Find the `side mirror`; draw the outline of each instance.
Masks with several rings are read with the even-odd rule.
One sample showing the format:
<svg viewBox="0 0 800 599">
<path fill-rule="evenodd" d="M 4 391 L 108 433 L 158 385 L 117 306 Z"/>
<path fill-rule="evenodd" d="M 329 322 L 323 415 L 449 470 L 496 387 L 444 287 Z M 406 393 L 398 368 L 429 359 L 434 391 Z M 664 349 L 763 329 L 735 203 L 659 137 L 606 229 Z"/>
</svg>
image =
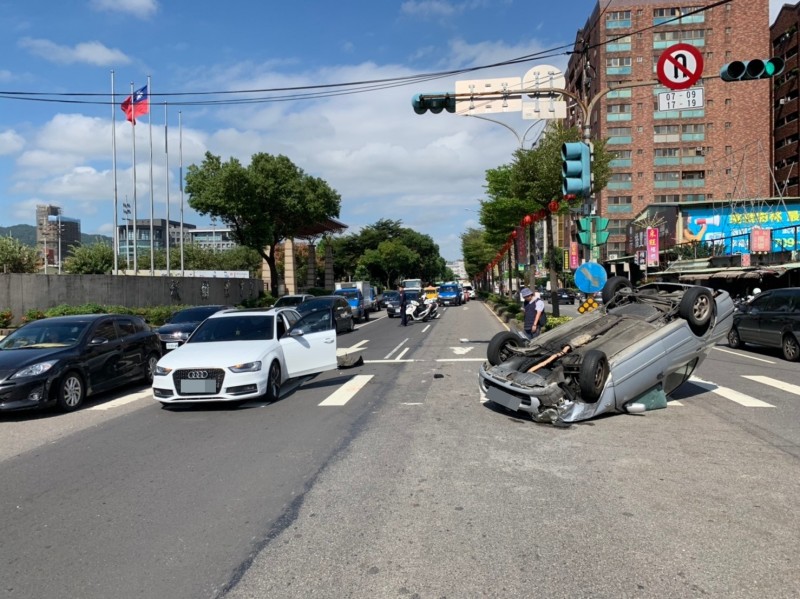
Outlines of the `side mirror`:
<svg viewBox="0 0 800 599">
<path fill-rule="evenodd" d="M 100 345 L 108 343 L 108 339 L 104 337 L 95 337 L 90 340 L 90 345 Z"/>
<path fill-rule="evenodd" d="M 301 337 L 305 334 L 304 333 L 302 329 L 291 329 L 293 330 L 289 331 L 288 335 L 294 337 Z"/>
</svg>

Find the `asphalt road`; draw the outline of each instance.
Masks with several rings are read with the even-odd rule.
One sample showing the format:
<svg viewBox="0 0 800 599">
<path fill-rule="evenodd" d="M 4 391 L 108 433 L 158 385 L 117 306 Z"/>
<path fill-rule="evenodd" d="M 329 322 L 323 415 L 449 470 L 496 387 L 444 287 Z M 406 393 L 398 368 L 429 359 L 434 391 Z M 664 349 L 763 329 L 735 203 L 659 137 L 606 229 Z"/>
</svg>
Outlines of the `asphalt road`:
<svg viewBox="0 0 800 599">
<path fill-rule="evenodd" d="M 375 318 L 339 339 L 339 346 L 361 348 L 366 364 L 309 379 L 275 403 L 166 411 L 140 386 L 100 397 L 75 414 L 0 414 L 1 597 L 78 597 L 254 597 L 800 597 L 795 560 L 800 551 L 800 528 L 795 503 L 800 491 L 800 372 L 773 352 L 715 349 L 694 380 L 679 389 L 667 410 L 607 417 L 559 430 L 484 404 L 477 388 L 477 370 L 490 337 L 504 326 L 479 302 L 444 310 L 438 320 L 399 328 L 397 319 Z"/>
</svg>

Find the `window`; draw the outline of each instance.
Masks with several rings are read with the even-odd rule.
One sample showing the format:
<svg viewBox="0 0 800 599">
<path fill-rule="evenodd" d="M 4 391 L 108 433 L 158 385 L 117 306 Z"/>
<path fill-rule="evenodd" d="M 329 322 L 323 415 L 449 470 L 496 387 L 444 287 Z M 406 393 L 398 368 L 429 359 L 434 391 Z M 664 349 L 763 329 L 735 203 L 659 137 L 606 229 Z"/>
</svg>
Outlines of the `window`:
<svg viewBox="0 0 800 599">
<path fill-rule="evenodd" d="M 630 223 L 630 219 L 610 219 L 609 224 L 607 230 L 611 236 L 618 235 L 627 235 L 627 230 L 628 224 Z"/>
<path fill-rule="evenodd" d="M 628 205 L 632 204 L 632 196 L 611 196 L 607 198 L 607 205 Z"/>
<path fill-rule="evenodd" d="M 608 127 L 608 134 L 609 138 L 607 143 L 610 145 L 615 144 L 629 144 L 632 140 L 630 127 Z"/>
<path fill-rule="evenodd" d="M 611 190 L 618 189 L 632 189 L 632 173 L 627 173 L 612 173 L 609 178 L 607 188 Z"/>
<path fill-rule="evenodd" d="M 613 39 L 613 41 L 608 43 L 606 47 L 608 52 L 616 52 L 631 51 L 631 35 L 626 36 L 618 37 Z"/>
<path fill-rule="evenodd" d="M 701 123 L 691 123 L 681 125 L 681 141 L 701 141 L 705 139 L 705 124 Z"/>
<path fill-rule="evenodd" d="M 118 338 L 116 329 L 113 320 L 104 320 L 97 325 L 92 333 L 91 338 L 95 338 L 99 337 L 107 339 L 110 341 L 114 341 Z"/>
<path fill-rule="evenodd" d="M 658 143 L 663 142 L 676 142 L 680 141 L 680 126 L 671 124 L 669 125 L 658 125 L 654 126 L 654 142 Z"/>
<path fill-rule="evenodd" d="M 632 70 L 632 60 L 630 56 L 624 57 L 606 57 L 606 75 L 616 75 L 631 74 Z"/>
<path fill-rule="evenodd" d="M 631 160 L 632 150 L 609 150 L 609 154 L 613 157 L 609 165 L 612 168 L 630 167 L 632 164 L 632 158 Z"/>
<path fill-rule="evenodd" d="M 631 120 L 631 104 L 613 104 L 607 106 L 607 110 L 606 121 L 626 121 Z"/>
<path fill-rule="evenodd" d="M 676 194 L 665 194 L 661 195 L 654 195 L 654 203 L 678 203 L 680 200 L 680 195 Z"/>
<path fill-rule="evenodd" d="M 676 165 L 680 163 L 680 149 L 675 147 L 666 147 L 664 148 L 655 148 L 654 153 L 654 165 L 657 166 Z"/>
<path fill-rule="evenodd" d="M 606 20 L 606 25 L 607 29 L 627 28 L 631 27 L 631 12 L 629 11 L 614 11 L 607 13 Z"/>
<path fill-rule="evenodd" d="M 706 201 L 706 194 L 683 194 L 682 198 L 684 202 L 702 202 Z"/>
<path fill-rule="evenodd" d="M 680 172 L 676 171 L 669 171 L 665 172 L 654 172 L 654 188 L 675 188 L 679 187 L 680 181 Z"/>
</svg>

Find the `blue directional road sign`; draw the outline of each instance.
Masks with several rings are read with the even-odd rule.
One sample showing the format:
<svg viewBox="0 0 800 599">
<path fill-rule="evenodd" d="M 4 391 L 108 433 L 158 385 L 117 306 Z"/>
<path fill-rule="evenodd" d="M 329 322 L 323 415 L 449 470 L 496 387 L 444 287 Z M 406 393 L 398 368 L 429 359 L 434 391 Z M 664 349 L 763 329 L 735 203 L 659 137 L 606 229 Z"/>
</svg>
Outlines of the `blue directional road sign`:
<svg viewBox="0 0 800 599">
<path fill-rule="evenodd" d="M 574 277 L 576 285 L 581 292 L 588 293 L 593 293 L 601 291 L 607 280 L 607 274 L 604 268 L 598 262 L 586 262 L 576 269 Z"/>
</svg>

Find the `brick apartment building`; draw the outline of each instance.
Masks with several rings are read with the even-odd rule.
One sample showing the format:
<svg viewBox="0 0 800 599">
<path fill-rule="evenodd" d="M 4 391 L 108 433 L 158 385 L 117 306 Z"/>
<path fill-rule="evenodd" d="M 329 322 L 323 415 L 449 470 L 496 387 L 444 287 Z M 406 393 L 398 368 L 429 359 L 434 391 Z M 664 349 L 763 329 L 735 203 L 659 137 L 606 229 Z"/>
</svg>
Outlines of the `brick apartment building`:
<svg viewBox="0 0 800 599">
<path fill-rule="evenodd" d="M 798 26 L 800 26 L 800 2 L 794 5 L 784 4 L 771 27 L 771 57 L 779 57 L 785 60 L 784 72 L 773 80 L 772 97 L 774 136 L 774 158 L 776 185 L 775 195 L 786 197 L 800 197 L 800 127 L 800 119 L 798 114 L 800 110 L 800 80 L 797 75 L 800 64 L 798 60 Z"/>
<path fill-rule="evenodd" d="M 590 116 L 592 139 L 608 139 L 607 149 L 613 153 L 612 174 L 607 187 L 596 195 L 597 214 L 609 218 L 609 242 L 600 250 L 601 261 L 625 256 L 629 223 L 649 205 L 661 203 L 697 204 L 738 201 L 756 197 L 769 197 L 772 191 L 771 93 L 772 83 L 768 80 L 726 83 L 718 77 L 722 65 L 733 60 L 769 57 L 771 52 L 768 0 L 726 3 L 674 21 L 666 22 L 707 5 L 711 2 L 673 2 L 661 0 L 601 0 L 578 34 L 566 76 L 567 88 L 580 96 L 586 105 L 598 92 L 630 82 L 654 81 L 654 85 L 608 92 Z M 670 91 L 657 82 L 656 65 L 663 50 L 677 43 L 692 44 L 700 50 L 704 61 L 703 78 L 696 85 L 704 88 L 705 106 L 693 110 L 659 111 L 658 93 Z M 580 112 L 573 110 L 569 116 L 572 124 L 580 124 Z"/>
</svg>

